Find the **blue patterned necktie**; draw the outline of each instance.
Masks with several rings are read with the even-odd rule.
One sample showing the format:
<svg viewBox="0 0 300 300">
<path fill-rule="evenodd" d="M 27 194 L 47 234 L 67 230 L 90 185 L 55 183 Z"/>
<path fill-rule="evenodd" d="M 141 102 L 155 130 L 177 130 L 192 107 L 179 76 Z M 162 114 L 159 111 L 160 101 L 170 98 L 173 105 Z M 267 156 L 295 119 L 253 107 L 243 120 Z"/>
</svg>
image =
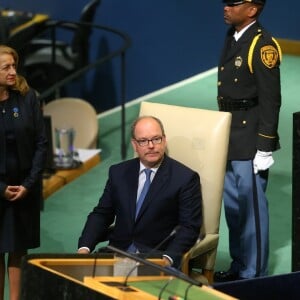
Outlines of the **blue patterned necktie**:
<svg viewBox="0 0 300 300">
<path fill-rule="evenodd" d="M 152 170 L 150 169 L 144 169 L 143 172 L 145 172 L 146 176 L 146 179 L 143 187 L 139 197 L 136 204 L 136 208 L 135 219 L 137 218 L 139 212 L 142 205 L 144 201 L 144 199 L 149 189 L 151 182 L 151 174 Z M 133 253 L 137 253 L 138 251 L 137 247 L 133 243 L 128 247 L 127 252 Z"/>
<path fill-rule="evenodd" d="M 135 217 L 137 217 L 144 200 L 145 197 L 149 189 L 151 182 L 151 176 L 152 170 L 150 169 L 144 169 L 143 171 L 145 172 L 146 176 L 146 180 L 143 187 L 140 195 L 137 202 L 136 207 L 136 213 Z"/>
</svg>

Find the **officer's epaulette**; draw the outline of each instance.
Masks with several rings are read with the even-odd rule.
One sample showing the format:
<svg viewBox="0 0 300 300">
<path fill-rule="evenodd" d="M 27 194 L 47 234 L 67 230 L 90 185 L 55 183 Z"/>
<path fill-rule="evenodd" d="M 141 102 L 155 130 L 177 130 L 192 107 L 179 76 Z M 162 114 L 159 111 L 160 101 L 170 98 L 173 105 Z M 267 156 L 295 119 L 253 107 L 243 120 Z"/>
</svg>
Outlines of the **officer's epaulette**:
<svg viewBox="0 0 300 300">
<path fill-rule="evenodd" d="M 248 65 L 250 72 L 251 73 L 253 74 L 254 72 L 252 63 L 253 59 L 253 55 L 255 47 L 259 39 L 262 35 L 263 34 L 261 29 L 259 28 L 257 32 L 257 34 L 253 39 L 249 49 L 248 56 Z M 272 41 L 274 42 L 276 46 L 278 51 L 280 63 L 282 60 L 282 53 L 281 48 L 279 44 L 275 38 L 273 37 L 271 37 Z"/>
</svg>

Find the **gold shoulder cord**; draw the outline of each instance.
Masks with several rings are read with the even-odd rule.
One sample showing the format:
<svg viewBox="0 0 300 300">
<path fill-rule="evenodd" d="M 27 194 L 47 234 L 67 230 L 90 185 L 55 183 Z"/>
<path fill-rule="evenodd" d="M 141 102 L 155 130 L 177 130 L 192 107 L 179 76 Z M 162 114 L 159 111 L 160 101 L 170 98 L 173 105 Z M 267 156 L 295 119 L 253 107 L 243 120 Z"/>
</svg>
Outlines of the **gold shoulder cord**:
<svg viewBox="0 0 300 300">
<path fill-rule="evenodd" d="M 253 58 L 254 49 L 256 44 L 258 40 L 262 34 L 261 33 L 257 35 L 256 35 L 253 40 L 250 46 L 248 54 L 248 66 L 251 74 L 253 74 L 254 73 L 252 64 Z"/>
<path fill-rule="evenodd" d="M 256 45 L 258 40 L 262 34 L 261 33 L 257 35 L 256 35 L 253 40 L 250 46 L 248 54 L 248 66 L 251 74 L 253 74 L 254 73 L 252 64 L 253 58 L 254 49 Z M 272 39 L 276 46 L 279 54 L 279 59 L 281 63 L 282 60 L 282 53 L 281 48 L 279 44 L 276 40 L 276 39 L 272 37 Z"/>
<path fill-rule="evenodd" d="M 276 39 L 272 37 L 273 42 L 276 44 L 279 55 L 279 59 L 281 63 L 282 60 L 282 51 L 280 46 Z"/>
</svg>

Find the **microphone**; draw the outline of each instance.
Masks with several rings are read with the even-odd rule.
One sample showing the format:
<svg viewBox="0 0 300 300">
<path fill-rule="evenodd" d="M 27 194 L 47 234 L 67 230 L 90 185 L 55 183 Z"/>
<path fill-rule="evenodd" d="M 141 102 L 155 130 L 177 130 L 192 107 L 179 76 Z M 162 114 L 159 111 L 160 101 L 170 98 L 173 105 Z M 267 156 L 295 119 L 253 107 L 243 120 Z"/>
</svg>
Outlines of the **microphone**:
<svg viewBox="0 0 300 300">
<path fill-rule="evenodd" d="M 189 291 L 192 286 L 191 284 L 186 288 L 185 293 L 184 299 L 187 300 L 188 294 Z"/>
<path fill-rule="evenodd" d="M 158 300 L 161 300 L 162 299 L 162 295 L 165 290 L 169 284 L 170 284 L 173 279 L 173 277 L 170 277 L 169 279 L 161 289 L 158 296 Z"/>
<path fill-rule="evenodd" d="M 86 255 L 89 257 L 94 257 L 94 260 L 92 272 L 92 277 L 94 278 L 96 275 L 97 263 L 97 259 L 99 258 L 103 258 L 107 259 L 115 257 L 113 255 L 113 253 L 105 252 L 99 252 L 98 250 L 98 252 L 87 254 L 84 254 Z M 83 254 L 79 254 L 82 256 L 82 255 L 85 255 Z"/>
<path fill-rule="evenodd" d="M 164 239 L 157 245 L 152 249 L 151 250 L 147 255 L 146 258 L 150 256 L 151 254 L 157 250 L 172 237 L 176 234 L 177 234 L 177 233 L 181 226 L 179 225 L 177 225 L 168 236 Z"/>
<path fill-rule="evenodd" d="M 92 276 L 94 279 L 96 272 L 97 258 L 97 256 L 95 256 L 94 259 L 93 268 L 92 272 Z"/>
<path fill-rule="evenodd" d="M 112 246 L 108 245 L 107 248 L 123 256 L 127 257 L 146 265 L 158 270 L 169 275 L 176 277 L 191 284 L 198 286 L 202 286 L 202 283 L 189 277 L 183 273 L 178 271 L 174 271 L 174 269 L 164 267 L 154 263 L 148 260 L 122 250 Z"/>
<path fill-rule="evenodd" d="M 167 236 L 158 244 L 148 252 L 144 258 L 145 260 L 151 256 L 154 253 L 165 243 L 172 237 L 175 235 L 180 228 L 180 225 L 177 225 L 168 236 Z M 124 281 L 124 286 L 127 286 L 127 284 L 129 277 L 132 273 L 139 265 L 141 263 L 137 262 L 133 268 L 129 271 Z"/>
</svg>

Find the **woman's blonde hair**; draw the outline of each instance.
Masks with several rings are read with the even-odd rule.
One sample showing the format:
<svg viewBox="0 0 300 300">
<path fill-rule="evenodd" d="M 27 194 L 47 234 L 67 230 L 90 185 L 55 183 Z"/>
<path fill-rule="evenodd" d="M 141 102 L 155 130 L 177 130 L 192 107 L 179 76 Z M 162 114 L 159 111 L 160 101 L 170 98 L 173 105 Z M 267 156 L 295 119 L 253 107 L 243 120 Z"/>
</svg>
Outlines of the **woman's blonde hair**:
<svg viewBox="0 0 300 300">
<path fill-rule="evenodd" d="M 18 74 L 17 73 L 16 79 L 16 83 L 10 88 L 13 90 L 19 91 L 21 95 L 25 95 L 29 90 L 29 86 L 25 78 L 22 76 Z M 0 45 L 0 55 L 4 54 L 8 54 L 13 56 L 15 62 L 16 68 L 18 67 L 19 57 L 17 52 L 12 48 L 8 46 L 4 45 Z"/>
</svg>

